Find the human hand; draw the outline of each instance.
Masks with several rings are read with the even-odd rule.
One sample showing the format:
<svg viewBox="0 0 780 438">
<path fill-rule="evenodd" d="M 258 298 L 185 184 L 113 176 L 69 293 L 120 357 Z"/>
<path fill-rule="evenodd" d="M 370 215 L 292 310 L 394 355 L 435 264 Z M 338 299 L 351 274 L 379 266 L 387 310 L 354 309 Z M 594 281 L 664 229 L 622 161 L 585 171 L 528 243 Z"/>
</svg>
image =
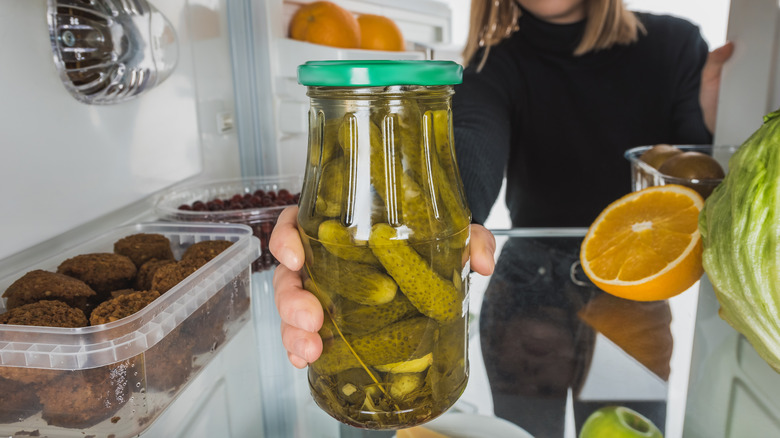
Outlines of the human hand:
<svg viewBox="0 0 780 438">
<path fill-rule="evenodd" d="M 706 127 L 711 133 L 715 132 L 719 88 L 722 69 L 725 62 L 729 60 L 733 53 L 734 47 L 733 42 L 727 42 L 722 46 L 710 52 L 703 68 L 701 75 L 700 98 L 700 103 Z"/>
<path fill-rule="evenodd" d="M 305 256 L 297 225 L 298 206 L 286 207 L 279 217 L 270 237 L 269 250 L 280 263 L 275 270 L 273 278 L 273 286 L 275 293 L 275 302 L 282 321 L 281 328 L 282 341 L 291 363 L 297 368 L 303 368 L 321 356 L 323 346 L 318 331 L 322 326 L 324 318 L 323 309 L 315 296 L 303 288 L 300 271 L 303 267 Z M 473 270 L 482 275 L 489 275 L 493 272 L 496 243 L 493 234 L 482 226 L 473 224 L 470 229 L 471 234 L 470 247 L 470 263 Z"/>
</svg>

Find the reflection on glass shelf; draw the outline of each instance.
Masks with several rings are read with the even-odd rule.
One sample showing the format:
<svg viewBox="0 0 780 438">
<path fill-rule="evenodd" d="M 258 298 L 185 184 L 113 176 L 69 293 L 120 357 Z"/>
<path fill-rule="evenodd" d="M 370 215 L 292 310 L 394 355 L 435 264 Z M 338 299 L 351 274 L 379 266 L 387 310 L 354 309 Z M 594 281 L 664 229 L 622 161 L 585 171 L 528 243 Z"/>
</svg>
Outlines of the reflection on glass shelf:
<svg viewBox="0 0 780 438">
<path fill-rule="evenodd" d="M 642 303 L 620 299 L 604 293 L 587 280 L 579 267 L 579 248 L 586 229 L 515 230 L 495 232 L 508 238 L 501 248 L 496 267 L 485 288 L 479 311 L 479 334 L 483 364 L 486 372 L 495 415 L 514 422 L 535 436 L 567 437 L 567 402 L 571 405 L 575 433 L 590 413 L 607 404 L 618 404 L 631 407 L 649 418 L 663 430 L 666 417 L 667 380 L 669 376 L 672 339 L 670 329 L 671 315 L 668 302 Z"/>
</svg>

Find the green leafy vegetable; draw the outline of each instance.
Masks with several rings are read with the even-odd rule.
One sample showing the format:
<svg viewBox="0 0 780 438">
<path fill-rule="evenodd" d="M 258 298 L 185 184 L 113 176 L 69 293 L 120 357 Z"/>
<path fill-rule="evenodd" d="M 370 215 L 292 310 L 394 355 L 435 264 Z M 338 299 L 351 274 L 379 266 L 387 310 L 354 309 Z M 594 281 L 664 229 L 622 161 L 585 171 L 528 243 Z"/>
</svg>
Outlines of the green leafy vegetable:
<svg viewBox="0 0 780 438">
<path fill-rule="evenodd" d="M 703 266 L 714 287 L 720 306 L 720 316 L 749 340 L 756 350 L 776 371 L 780 372 L 780 109 L 765 116 L 763 125 L 743 143 L 730 159 L 728 172 L 723 181 L 707 199 L 699 218 L 699 227 L 703 242 Z"/>
</svg>

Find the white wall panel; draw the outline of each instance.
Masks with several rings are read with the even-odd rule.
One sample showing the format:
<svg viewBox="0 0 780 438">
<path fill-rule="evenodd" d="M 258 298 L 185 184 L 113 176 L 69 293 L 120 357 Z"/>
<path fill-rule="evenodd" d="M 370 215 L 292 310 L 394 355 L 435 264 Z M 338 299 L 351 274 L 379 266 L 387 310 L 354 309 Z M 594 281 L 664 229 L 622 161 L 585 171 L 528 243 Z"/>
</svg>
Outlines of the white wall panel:
<svg viewBox="0 0 780 438">
<path fill-rule="evenodd" d="M 227 38 L 221 36 L 226 25 L 219 1 L 166 0 L 153 3 L 171 22 L 178 33 L 179 45 L 178 63 L 172 75 L 157 87 L 131 101 L 114 105 L 88 105 L 79 102 L 66 91 L 55 68 L 49 38 L 45 0 L 1 1 L 3 11 L 0 15 L 0 60 L 0 145 L 3 154 L 0 163 L 0 195 L 6 206 L 0 222 L 0 259 L 144 199 L 156 192 L 180 181 L 203 174 L 205 170 L 219 174 L 235 173 L 237 154 L 235 135 L 218 131 L 218 118 L 232 113 L 232 88 Z M 187 22 L 196 11 L 199 22 L 198 32 L 191 32 Z M 205 157 L 202 141 L 207 145 Z M 204 101 L 199 109 L 198 99 Z"/>
</svg>

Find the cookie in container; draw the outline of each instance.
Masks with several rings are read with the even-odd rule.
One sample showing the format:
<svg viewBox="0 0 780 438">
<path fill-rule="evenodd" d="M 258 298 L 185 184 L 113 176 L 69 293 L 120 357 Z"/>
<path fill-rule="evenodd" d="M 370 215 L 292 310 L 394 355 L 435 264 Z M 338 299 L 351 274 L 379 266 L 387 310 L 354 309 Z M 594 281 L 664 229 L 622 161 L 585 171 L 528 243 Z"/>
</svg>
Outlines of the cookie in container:
<svg viewBox="0 0 780 438">
<path fill-rule="evenodd" d="M 0 276 L 0 290 L 5 290 L 27 272 L 38 270 L 55 272 L 60 264 L 79 255 L 112 252 L 114 243 L 128 236 L 141 233 L 159 234 L 169 239 L 173 256 L 178 261 L 191 245 L 206 241 L 230 241 L 224 250 L 158 297 L 154 295 L 131 297 L 119 293 L 105 313 L 95 313 L 94 325 L 75 327 L 50 327 L 41 325 L 40 313 L 49 308 L 59 309 L 67 304 L 39 304 L 28 312 L 37 318 L 25 320 L 13 319 L 23 324 L 0 324 L 0 393 L 14 396 L 0 398 L 0 435 L 12 436 L 23 431 L 36 431 L 42 436 L 59 437 L 108 436 L 119 438 L 141 435 L 201 370 L 214 359 L 224 345 L 250 320 L 251 264 L 259 255 L 259 243 L 248 226 L 237 224 L 144 223 L 120 227 L 58 253 L 50 254 L 16 272 L 3 272 Z M 9 312 L 4 300 L 0 305 L 0 316 Z M 135 298 L 144 298 L 149 304 L 139 305 Z M 15 312 L 26 318 L 21 307 L 16 307 Z M 129 303 L 136 308 L 121 308 Z"/>
</svg>

